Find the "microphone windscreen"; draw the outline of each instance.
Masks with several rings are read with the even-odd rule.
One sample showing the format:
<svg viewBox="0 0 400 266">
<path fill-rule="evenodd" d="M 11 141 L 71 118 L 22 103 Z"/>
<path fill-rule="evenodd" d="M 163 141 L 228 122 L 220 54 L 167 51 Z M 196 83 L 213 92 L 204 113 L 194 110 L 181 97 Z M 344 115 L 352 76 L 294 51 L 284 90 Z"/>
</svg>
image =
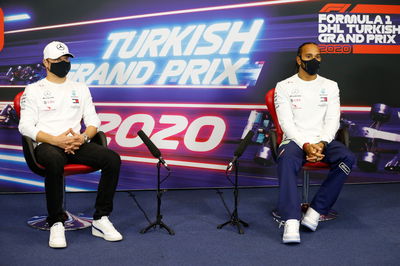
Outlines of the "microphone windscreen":
<svg viewBox="0 0 400 266">
<path fill-rule="evenodd" d="M 244 139 L 242 139 L 242 140 L 234 153 L 234 156 L 240 157 L 243 153 L 246 148 L 250 142 L 254 135 L 254 132 L 250 130 L 246 135 Z"/>
<path fill-rule="evenodd" d="M 155 158 L 159 158 L 161 156 L 161 152 L 160 151 L 155 145 L 149 138 L 142 129 L 137 132 L 138 135 L 144 143 Z"/>
</svg>

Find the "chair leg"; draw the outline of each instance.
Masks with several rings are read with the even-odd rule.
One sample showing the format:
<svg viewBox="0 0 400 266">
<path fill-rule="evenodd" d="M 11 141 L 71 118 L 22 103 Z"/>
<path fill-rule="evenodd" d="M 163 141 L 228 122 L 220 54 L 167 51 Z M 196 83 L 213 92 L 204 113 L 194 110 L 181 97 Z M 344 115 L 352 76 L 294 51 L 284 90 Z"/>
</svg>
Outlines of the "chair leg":
<svg viewBox="0 0 400 266">
<path fill-rule="evenodd" d="M 303 184 L 302 203 L 308 204 L 309 202 L 309 187 L 310 183 L 309 178 L 309 172 L 305 170 L 303 172 Z"/>
<path fill-rule="evenodd" d="M 91 226 L 93 219 L 92 217 L 85 216 L 85 215 L 81 213 L 75 214 L 69 213 L 71 212 L 66 211 L 66 191 L 65 176 L 63 180 L 64 185 L 63 198 L 63 208 L 68 217 L 64 224 L 65 228 L 66 231 L 83 229 L 88 227 Z M 42 215 L 38 216 L 34 216 L 32 217 L 27 221 L 28 225 L 36 229 L 45 230 L 50 230 L 50 228 L 46 220 L 47 219 L 47 215 Z"/>
<path fill-rule="evenodd" d="M 68 217 L 64 224 L 65 228 L 65 230 L 69 231 L 83 229 L 88 227 L 91 226 L 92 221 L 92 217 L 88 217 L 83 214 L 73 214 L 67 211 L 66 212 L 66 213 Z M 37 215 L 39 216 L 34 216 L 30 218 L 27 222 L 28 225 L 36 229 L 45 230 L 50 230 L 50 228 L 46 220 L 47 219 L 47 215 Z"/>
</svg>

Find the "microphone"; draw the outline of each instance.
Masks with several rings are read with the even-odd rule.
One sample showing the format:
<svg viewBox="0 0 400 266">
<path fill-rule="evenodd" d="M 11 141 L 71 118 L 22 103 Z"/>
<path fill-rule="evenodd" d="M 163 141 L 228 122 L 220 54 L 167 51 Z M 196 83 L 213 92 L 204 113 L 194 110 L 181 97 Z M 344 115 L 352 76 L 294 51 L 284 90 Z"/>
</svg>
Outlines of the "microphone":
<svg viewBox="0 0 400 266">
<path fill-rule="evenodd" d="M 237 148 L 234 153 L 234 156 L 232 160 L 228 165 L 227 170 L 229 170 L 237 160 L 243 153 L 247 147 L 254 135 L 254 132 L 250 130 L 242 140 Z"/>
<path fill-rule="evenodd" d="M 139 130 L 137 133 L 138 135 L 154 157 L 159 159 L 160 163 L 161 162 L 169 171 L 170 169 L 164 159 L 162 158 L 160 150 L 155 146 L 155 145 L 144 132 L 143 130 Z"/>
</svg>

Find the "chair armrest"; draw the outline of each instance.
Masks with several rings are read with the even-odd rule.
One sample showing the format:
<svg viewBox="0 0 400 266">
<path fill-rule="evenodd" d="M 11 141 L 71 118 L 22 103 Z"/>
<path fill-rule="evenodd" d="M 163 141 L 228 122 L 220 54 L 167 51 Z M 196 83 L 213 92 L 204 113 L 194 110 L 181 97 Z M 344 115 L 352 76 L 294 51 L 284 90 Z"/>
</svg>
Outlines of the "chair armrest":
<svg viewBox="0 0 400 266">
<path fill-rule="evenodd" d="M 22 144 L 24 156 L 25 159 L 27 164 L 31 171 L 41 176 L 45 176 L 45 170 L 43 166 L 42 166 L 37 162 L 34 150 L 35 149 L 34 142 L 31 138 L 26 136 L 22 136 Z M 107 140 L 105 135 L 104 132 L 100 131 L 92 138 L 92 142 L 96 143 L 102 146 L 107 147 Z"/>
<path fill-rule="evenodd" d="M 348 148 L 349 148 L 349 142 L 350 144 L 349 136 L 349 132 L 348 127 L 342 127 L 344 128 L 340 128 L 336 134 L 335 139 L 341 142 Z"/>
<path fill-rule="evenodd" d="M 45 176 L 45 172 L 44 167 L 43 167 L 37 162 L 36 157 L 34 151 L 34 142 L 31 138 L 26 136 L 22 136 L 22 145 L 23 149 L 24 157 L 28 166 L 31 170 L 33 172 L 41 176 Z"/>
<path fill-rule="evenodd" d="M 269 135 L 269 139 L 271 151 L 272 156 L 275 161 L 277 161 L 278 148 L 277 137 L 277 133 L 275 129 L 270 129 L 268 133 Z"/>
<path fill-rule="evenodd" d="M 98 131 L 96 135 L 91 139 L 91 142 L 93 142 L 104 147 L 105 147 L 109 146 L 107 144 L 107 140 L 105 135 L 104 132 L 100 131 Z"/>
</svg>

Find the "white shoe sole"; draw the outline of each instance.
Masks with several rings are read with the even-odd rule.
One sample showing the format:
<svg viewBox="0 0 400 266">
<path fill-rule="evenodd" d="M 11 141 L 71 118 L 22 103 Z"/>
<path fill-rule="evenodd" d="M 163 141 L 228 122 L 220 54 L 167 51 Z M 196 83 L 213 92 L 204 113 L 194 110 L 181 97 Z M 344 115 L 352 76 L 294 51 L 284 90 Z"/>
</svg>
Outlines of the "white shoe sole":
<svg viewBox="0 0 400 266">
<path fill-rule="evenodd" d="M 98 237 L 105 239 L 105 240 L 114 242 L 115 241 L 120 241 L 124 238 L 121 236 L 122 237 L 117 237 L 115 238 L 109 237 L 104 234 L 100 231 L 94 227 L 92 225 L 92 235 Z"/>
<path fill-rule="evenodd" d="M 295 243 L 299 243 L 301 242 L 299 237 L 294 237 L 290 238 L 283 238 L 282 241 L 284 244 Z"/>
<path fill-rule="evenodd" d="M 67 246 L 67 244 L 65 243 L 58 244 L 49 242 L 49 246 L 52 248 L 66 248 Z"/>
<path fill-rule="evenodd" d="M 303 219 L 301 223 L 301 225 L 305 226 L 306 227 L 310 230 L 312 231 L 316 231 L 318 224 L 317 225 L 313 224 L 310 223 Z"/>
</svg>

